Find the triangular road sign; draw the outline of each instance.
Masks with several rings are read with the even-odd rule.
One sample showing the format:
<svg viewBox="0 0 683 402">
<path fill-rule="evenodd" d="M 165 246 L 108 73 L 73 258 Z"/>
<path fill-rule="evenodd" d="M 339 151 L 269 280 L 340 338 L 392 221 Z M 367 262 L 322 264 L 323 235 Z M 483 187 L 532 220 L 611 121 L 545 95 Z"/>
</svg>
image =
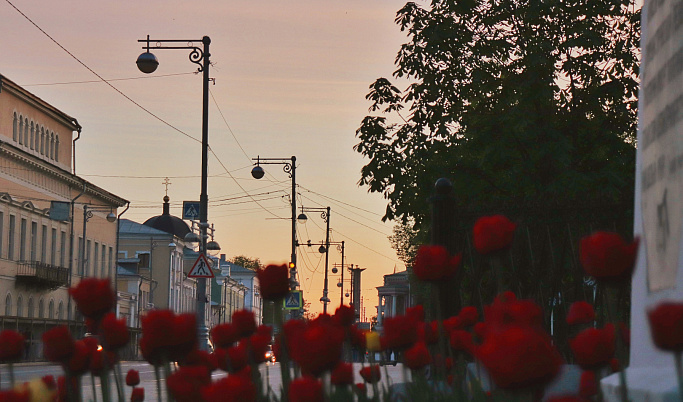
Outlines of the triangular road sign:
<svg viewBox="0 0 683 402">
<path fill-rule="evenodd" d="M 190 278 L 214 278 L 214 274 L 211 265 L 203 253 L 199 255 L 199 256 L 187 276 Z"/>
</svg>

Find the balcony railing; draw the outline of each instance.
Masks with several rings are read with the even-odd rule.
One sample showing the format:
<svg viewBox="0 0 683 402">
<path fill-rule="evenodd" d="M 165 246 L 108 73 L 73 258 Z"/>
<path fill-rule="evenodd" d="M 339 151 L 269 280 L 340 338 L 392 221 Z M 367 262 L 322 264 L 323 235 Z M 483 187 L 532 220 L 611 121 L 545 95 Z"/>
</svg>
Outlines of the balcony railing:
<svg viewBox="0 0 683 402">
<path fill-rule="evenodd" d="M 17 283 L 29 287 L 33 287 L 43 289 L 56 289 L 62 286 L 68 285 L 69 281 L 69 270 L 66 268 L 52 265 L 37 261 L 24 261 L 19 263 L 17 275 Z"/>
</svg>

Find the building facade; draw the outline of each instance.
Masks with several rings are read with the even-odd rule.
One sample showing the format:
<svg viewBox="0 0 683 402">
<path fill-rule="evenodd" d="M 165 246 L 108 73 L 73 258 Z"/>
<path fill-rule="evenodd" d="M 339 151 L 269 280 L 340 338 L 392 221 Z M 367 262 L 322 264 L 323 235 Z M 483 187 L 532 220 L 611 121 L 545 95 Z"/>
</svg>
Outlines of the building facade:
<svg viewBox="0 0 683 402">
<path fill-rule="evenodd" d="M 412 297 L 410 290 L 409 271 L 403 271 L 384 276 L 383 286 L 377 287 L 379 299 L 377 310 L 377 323 L 374 330 L 381 332 L 383 328 L 383 321 L 387 318 L 405 314 L 406 309 L 413 306 Z"/>
<path fill-rule="evenodd" d="M 253 312 L 256 320 L 259 325 L 263 323 L 263 300 L 260 294 L 257 275 L 255 271 L 227 261 L 225 254 L 221 254 L 218 262 L 221 276 L 217 279 L 216 284 L 221 281 L 222 285 L 223 297 L 219 299 L 223 309 L 229 322 L 233 312 L 237 310 L 245 309 Z"/>
<path fill-rule="evenodd" d="M 75 175 L 73 169 L 75 142 L 80 136 L 81 128 L 77 121 L 4 77 L 0 75 L 0 315 L 0 327 L 14 329 L 23 333 L 28 341 L 27 359 L 41 359 L 40 335 L 47 329 L 59 324 L 69 324 L 76 335 L 83 331 L 82 320 L 68 294 L 68 287 L 87 277 L 110 278 L 114 284 L 116 252 L 116 219 L 119 208 L 126 205 L 127 201 Z"/>
</svg>

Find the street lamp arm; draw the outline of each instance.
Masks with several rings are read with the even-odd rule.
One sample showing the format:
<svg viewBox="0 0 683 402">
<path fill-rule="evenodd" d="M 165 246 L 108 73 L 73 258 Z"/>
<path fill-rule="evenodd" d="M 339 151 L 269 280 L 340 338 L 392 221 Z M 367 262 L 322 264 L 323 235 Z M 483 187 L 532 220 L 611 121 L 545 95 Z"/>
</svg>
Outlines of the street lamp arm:
<svg viewBox="0 0 683 402">
<path fill-rule="evenodd" d="M 146 45 L 141 48 L 150 53 L 150 49 L 184 49 L 191 50 L 189 56 L 189 60 L 199 66 L 197 71 L 201 73 L 204 69 L 203 63 L 205 56 L 208 58 L 209 54 L 205 54 L 203 49 L 193 44 L 196 42 L 202 42 L 206 48 L 210 42 L 210 38 L 206 36 L 199 40 L 184 40 L 180 39 L 176 40 L 170 39 L 160 39 L 154 40 L 150 39 L 148 34 L 147 39 L 138 40 L 139 43 L 146 43 Z M 185 43 L 188 45 L 182 46 L 166 46 L 162 43 Z M 154 42 L 155 46 L 150 46 L 150 42 Z"/>
</svg>

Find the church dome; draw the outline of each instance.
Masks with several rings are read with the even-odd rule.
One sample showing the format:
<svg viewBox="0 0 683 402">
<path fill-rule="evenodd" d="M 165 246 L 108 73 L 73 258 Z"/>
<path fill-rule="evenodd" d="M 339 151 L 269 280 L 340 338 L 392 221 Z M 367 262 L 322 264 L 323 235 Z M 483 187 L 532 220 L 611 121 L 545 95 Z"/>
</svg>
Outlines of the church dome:
<svg viewBox="0 0 683 402">
<path fill-rule="evenodd" d="M 143 223 L 145 225 L 174 235 L 181 239 L 184 239 L 185 235 L 190 232 L 189 226 L 180 218 L 170 215 L 169 211 L 170 207 L 169 200 L 171 199 L 167 196 L 164 197 L 163 211 L 162 215 L 155 216 L 150 218 Z"/>
</svg>

